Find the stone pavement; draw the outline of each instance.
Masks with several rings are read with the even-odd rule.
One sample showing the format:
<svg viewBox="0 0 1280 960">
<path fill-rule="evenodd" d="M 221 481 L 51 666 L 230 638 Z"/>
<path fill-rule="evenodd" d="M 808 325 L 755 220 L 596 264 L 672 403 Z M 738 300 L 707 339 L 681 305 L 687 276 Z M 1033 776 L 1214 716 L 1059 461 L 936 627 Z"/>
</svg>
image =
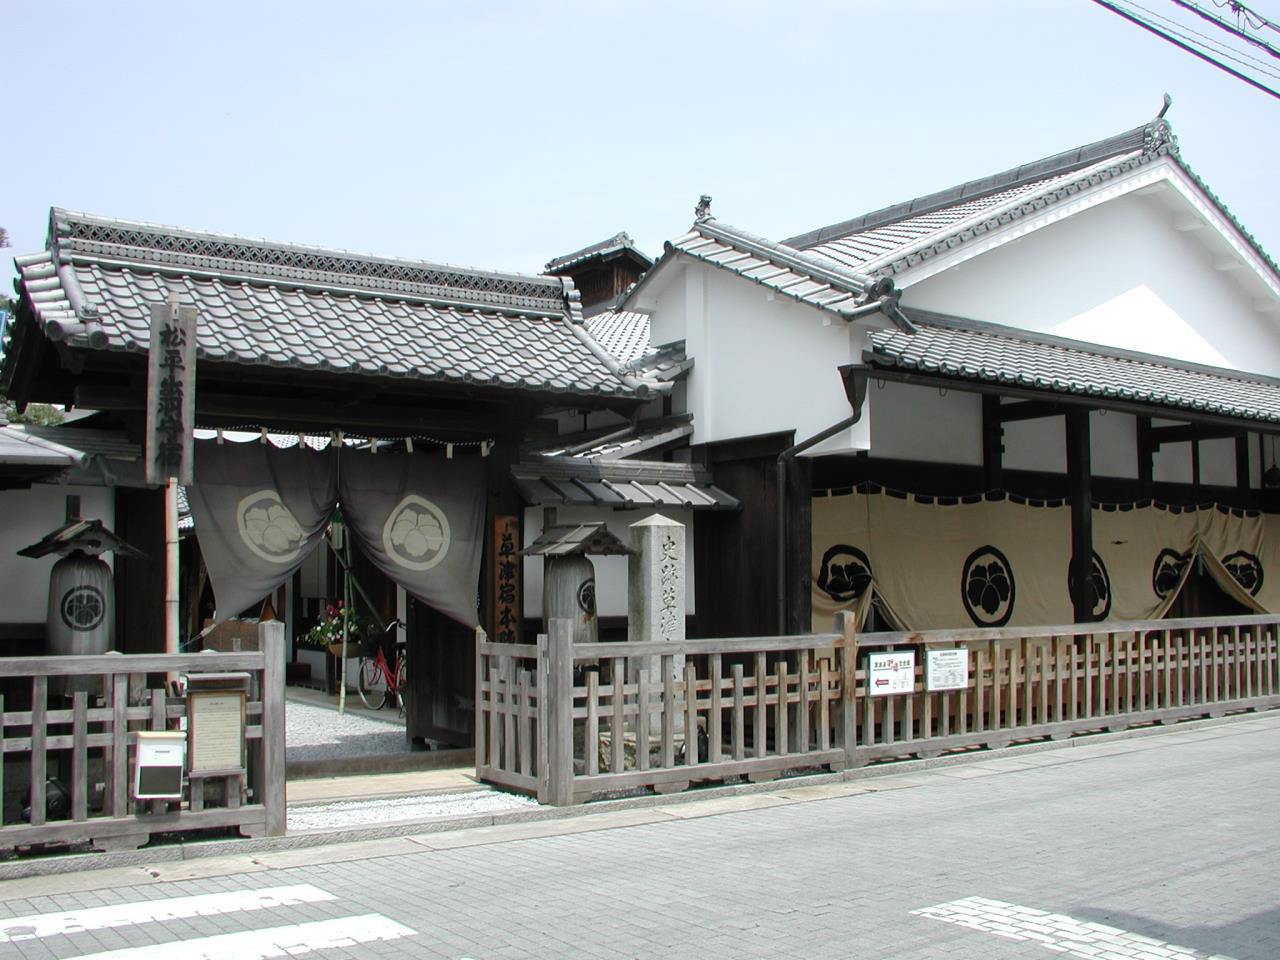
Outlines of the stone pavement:
<svg viewBox="0 0 1280 960">
<path fill-rule="evenodd" d="M 973 763 L 924 767 L 872 779 L 815 786 L 781 782 L 766 792 L 418 836 L 0 882 L 0 958 L 71 958 L 103 954 L 114 959 L 283 956 L 475 958 L 878 958 L 898 960 L 1049 960 L 1062 955 L 1100 960 L 1274 960 L 1280 956 L 1280 836 L 1273 826 L 1280 793 L 1280 712 L 1221 723 L 1182 724 L 1159 735 L 1083 742 L 1070 749 L 991 754 Z"/>
</svg>

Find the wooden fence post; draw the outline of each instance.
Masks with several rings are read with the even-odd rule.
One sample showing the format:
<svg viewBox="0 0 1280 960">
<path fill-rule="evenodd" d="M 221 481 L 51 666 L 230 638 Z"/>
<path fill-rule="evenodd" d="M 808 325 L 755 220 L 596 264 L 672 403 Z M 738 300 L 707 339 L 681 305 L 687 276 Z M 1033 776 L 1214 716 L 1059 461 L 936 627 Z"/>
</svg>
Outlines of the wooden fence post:
<svg viewBox="0 0 1280 960">
<path fill-rule="evenodd" d="M 285 834 L 287 821 L 284 671 L 285 625 L 279 621 L 267 621 L 259 624 L 259 648 L 263 655 L 264 664 L 261 687 L 262 709 L 262 770 L 263 782 L 259 785 L 264 811 L 266 836 L 280 836 Z"/>
<path fill-rule="evenodd" d="M 492 760 L 486 756 L 486 725 L 493 720 L 490 715 L 491 704 L 486 701 L 483 688 L 485 675 L 486 657 L 481 651 L 481 645 L 487 642 L 487 635 L 482 626 L 476 626 L 475 631 L 475 680 L 473 732 L 474 758 L 477 777 L 480 778 L 484 769 Z"/>
<path fill-rule="evenodd" d="M 549 621 L 547 685 L 548 721 L 547 746 L 547 802 L 553 805 L 562 806 L 573 804 L 574 759 L 573 750 L 573 622 L 567 619 L 555 618 Z"/>
<path fill-rule="evenodd" d="M 840 738 L 848 768 L 860 765 L 856 757 L 856 666 L 858 658 L 858 644 L 855 615 L 851 612 L 843 611 L 836 615 L 836 630 L 842 635 L 843 641 L 841 655 L 841 681 Z"/>
</svg>

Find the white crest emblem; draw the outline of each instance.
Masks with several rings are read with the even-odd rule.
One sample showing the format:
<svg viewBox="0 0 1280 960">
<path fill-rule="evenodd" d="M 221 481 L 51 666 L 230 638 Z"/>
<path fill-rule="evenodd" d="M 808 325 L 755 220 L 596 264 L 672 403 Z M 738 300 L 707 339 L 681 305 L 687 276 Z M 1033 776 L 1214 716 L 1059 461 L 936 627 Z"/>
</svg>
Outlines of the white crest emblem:
<svg viewBox="0 0 1280 960">
<path fill-rule="evenodd" d="M 443 511 L 431 501 L 416 495 L 407 495 L 392 510 L 384 526 L 382 536 L 384 550 L 395 563 L 408 569 L 420 571 L 431 569 L 443 560 L 448 552 L 451 540 L 449 522 Z"/>
<path fill-rule="evenodd" d="M 272 489 L 263 489 L 250 494 L 241 499 L 237 507 L 237 524 L 241 538 L 255 555 L 273 564 L 285 564 L 297 559 L 305 540 L 303 531 L 293 515 L 281 501 L 278 493 Z"/>
</svg>

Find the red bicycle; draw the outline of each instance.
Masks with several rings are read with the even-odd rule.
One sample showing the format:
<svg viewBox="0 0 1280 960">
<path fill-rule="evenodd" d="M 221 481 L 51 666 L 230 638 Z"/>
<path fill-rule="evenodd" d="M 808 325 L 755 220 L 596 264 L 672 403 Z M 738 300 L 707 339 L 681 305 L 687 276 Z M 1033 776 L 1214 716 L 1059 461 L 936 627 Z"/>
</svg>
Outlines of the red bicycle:
<svg viewBox="0 0 1280 960">
<path fill-rule="evenodd" d="M 387 639 L 397 628 L 404 631 L 404 624 L 393 618 L 380 637 L 367 637 L 362 647 L 357 677 L 357 689 L 362 700 L 368 708 L 376 710 L 386 705 L 388 699 L 393 699 L 400 713 L 404 711 L 403 699 L 407 681 L 405 652 L 406 640 L 397 637 L 394 643 L 393 663 L 388 663 L 386 655 Z"/>
</svg>

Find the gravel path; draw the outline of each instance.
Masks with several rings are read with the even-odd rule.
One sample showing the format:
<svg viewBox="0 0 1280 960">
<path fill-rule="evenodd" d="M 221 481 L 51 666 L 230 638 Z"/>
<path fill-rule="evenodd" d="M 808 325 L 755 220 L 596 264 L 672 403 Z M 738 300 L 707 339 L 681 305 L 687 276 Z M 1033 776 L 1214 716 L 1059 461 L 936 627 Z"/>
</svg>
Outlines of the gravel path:
<svg viewBox="0 0 1280 960">
<path fill-rule="evenodd" d="M 353 713 L 339 714 L 336 710 L 288 700 L 286 704 L 286 762 L 343 758 L 406 753 L 411 751 L 403 725 L 392 720 L 384 720 Z"/>
<path fill-rule="evenodd" d="M 486 790 L 418 797 L 404 797 L 375 800 L 353 800 L 291 808 L 288 813 L 287 827 L 290 832 L 434 818 L 489 813 L 536 806 L 536 802 L 529 798 Z"/>
</svg>

